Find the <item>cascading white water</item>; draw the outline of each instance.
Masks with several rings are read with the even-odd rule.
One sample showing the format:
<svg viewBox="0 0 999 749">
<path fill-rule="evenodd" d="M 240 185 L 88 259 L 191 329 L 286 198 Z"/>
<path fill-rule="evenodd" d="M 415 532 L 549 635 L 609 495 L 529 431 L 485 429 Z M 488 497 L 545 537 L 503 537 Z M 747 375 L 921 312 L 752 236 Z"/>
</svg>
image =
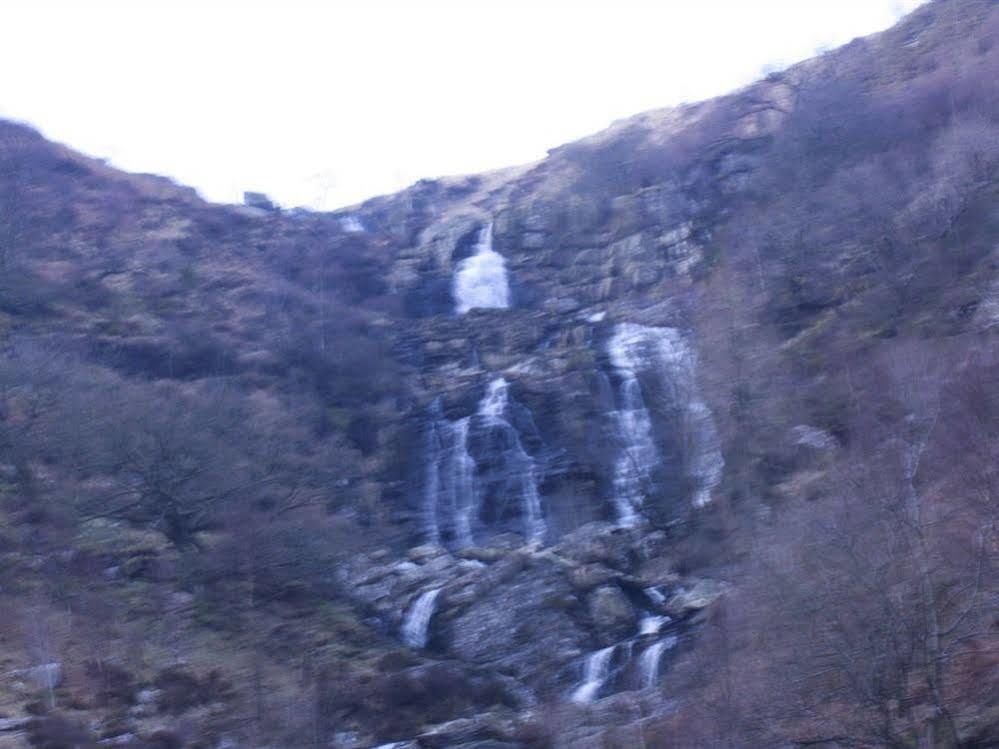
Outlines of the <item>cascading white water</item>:
<svg viewBox="0 0 999 749">
<path fill-rule="evenodd" d="M 452 432 L 453 455 L 450 462 L 452 469 L 451 485 L 453 493 L 455 535 L 461 547 L 471 546 L 474 542 L 472 530 L 472 522 L 478 507 L 478 499 L 475 484 L 475 462 L 468 451 L 468 433 L 471 419 L 467 417 L 454 422 Z"/>
<path fill-rule="evenodd" d="M 443 442 L 439 419 L 431 422 L 428 434 L 426 473 L 424 484 L 424 499 L 423 503 L 424 523 L 428 542 L 438 546 L 441 541 L 441 536 L 438 518 L 441 477 L 441 457 L 444 453 Z M 435 406 L 439 406 L 439 402 L 435 402 Z"/>
<path fill-rule="evenodd" d="M 349 233 L 362 233 L 367 230 L 361 220 L 356 216 L 349 214 L 340 218 L 340 225 L 343 230 Z"/>
<path fill-rule="evenodd" d="M 593 702 L 609 676 L 611 661 L 617 646 L 614 645 L 595 652 L 588 656 L 585 662 L 582 682 L 573 692 L 571 696 L 572 701 L 583 704 Z"/>
<path fill-rule="evenodd" d="M 634 526 L 641 518 L 641 509 L 649 493 L 653 470 L 659 460 L 650 413 L 642 392 L 639 374 L 651 370 L 659 377 L 680 414 L 683 429 L 684 455 L 688 474 L 696 488 L 691 501 L 697 507 L 710 501 L 711 491 L 719 482 L 724 465 L 712 416 L 709 409 L 700 397 L 695 378 L 696 363 L 693 351 L 680 331 L 673 328 L 651 327 L 628 323 L 616 324 L 607 346 L 610 361 L 620 380 L 616 409 L 612 414 L 620 446 L 613 471 L 613 497 L 620 526 Z"/>
<path fill-rule="evenodd" d="M 453 422 L 441 418 L 434 421 L 430 428 L 427 469 L 424 491 L 424 512 L 428 539 L 431 543 L 440 544 L 442 540 L 441 518 L 445 518 L 447 529 L 461 547 L 473 545 L 472 521 L 477 510 L 478 498 L 475 482 L 476 463 L 468 451 L 469 416 Z"/>
<path fill-rule="evenodd" d="M 517 430 L 512 426 L 505 416 L 509 401 L 508 390 L 509 386 L 504 378 L 497 378 L 490 382 L 478 412 L 486 425 L 509 430 L 512 440 L 508 470 L 513 474 L 520 500 L 521 512 L 524 522 L 525 537 L 532 541 L 544 538 L 546 527 L 542 513 L 541 500 L 537 485 L 537 468 L 533 459 L 525 450 Z"/>
<path fill-rule="evenodd" d="M 647 364 L 639 348 L 644 340 L 641 327 L 626 323 L 617 325 L 608 343 L 608 356 L 620 379 L 617 409 L 612 413 L 620 446 L 614 465 L 613 480 L 613 499 L 617 510 L 619 525 L 634 526 L 641 519 L 640 511 L 649 490 L 652 468 L 658 460 L 658 450 L 654 440 L 651 417 L 645 403 L 637 373 Z"/>
<path fill-rule="evenodd" d="M 440 588 L 426 591 L 419 596 L 411 606 L 405 617 L 401 630 L 403 641 L 412 648 L 424 648 L 427 644 L 429 632 L 429 625 L 436 608 L 436 602 L 441 590 Z"/>
<path fill-rule="evenodd" d="M 666 602 L 666 596 L 656 587 L 648 587 L 643 589 L 643 591 L 649 600 L 657 606 L 660 606 Z"/>
<path fill-rule="evenodd" d="M 647 614 L 640 619 L 639 635 L 644 636 L 658 634 L 663 625 L 669 621 L 669 617 L 650 614 Z"/>
<path fill-rule="evenodd" d="M 423 502 L 424 525 L 428 541 L 435 544 L 453 543 L 463 548 L 474 545 L 476 528 L 488 490 L 489 476 L 481 481 L 478 475 L 479 466 L 470 449 L 470 433 L 474 428 L 481 436 L 482 430 L 496 430 L 500 435 L 501 450 L 483 451 L 481 438 L 479 459 L 496 464 L 498 472 L 492 478 L 501 486 L 488 495 L 494 499 L 497 492 L 514 500 L 518 507 L 525 537 L 531 540 L 542 539 L 546 532 L 541 499 L 538 487 L 538 470 L 535 460 L 526 452 L 520 435 L 507 416 L 509 405 L 508 383 L 501 377 L 490 382 L 474 416 L 451 421 L 444 419 L 439 401 L 432 407 L 438 415 L 431 424 L 428 436 L 427 457 Z"/>
<path fill-rule="evenodd" d="M 487 387 L 486 392 L 480 404 L 478 413 L 492 423 L 502 420 L 509 401 L 508 390 L 508 384 L 504 378 L 500 377 L 492 380 Z"/>
<path fill-rule="evenodd" d="M 646 612 L 639 621 L 638 632 L 631 637 L 587 656 L 584 664 L 582 680 L 569 696 L 573 702 L 588 703 L 596 699 L 601 691 L 606 690 L 609 683 L 618 681 L 638 683 L 641 688 L 647 688 L 658 683 L 660 665 L 664 652 L 675 647 L 678 642 L 676 635 L 660 635 L 663 628 L 671 622 L 671 617 Z M 636 660 L 635 653 L 640 650 Z"/>
<path fill-rule="evenodd" d="M 656 642 L 651 645 L 643 651 L 639 659 L 639 667 L 642 678 L 642 683 L 645 688 L 653 687 L 658 682 L 660 665 L 663 653 L 676 645 L 677 641 L 675 637 L 670 636 Z"/>
<path fill-rule="evenodd" d="M 493 226 L 491 222 L 481 229 L 472 255 L 458 263 L 453 285 L 453 292 L 457 314 L 463 314 L 472 309 L 483 308 L 504 309 L 510 307 L 510 290 L 504 257 L 492 249 Z"/>
</svg>

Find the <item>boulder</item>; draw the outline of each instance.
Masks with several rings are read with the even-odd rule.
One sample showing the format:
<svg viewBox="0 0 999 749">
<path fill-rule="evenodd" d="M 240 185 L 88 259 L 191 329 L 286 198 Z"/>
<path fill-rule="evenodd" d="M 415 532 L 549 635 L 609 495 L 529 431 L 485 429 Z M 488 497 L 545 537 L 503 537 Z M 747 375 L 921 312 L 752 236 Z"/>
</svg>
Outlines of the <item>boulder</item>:
<svg viewBox="0 0 999 749">
<path fill-rule="evenodd" d="M 686 222 L 676 227 L 666 231 L 658 237 L 657 242 L 660 247 L 667 248 L 681 243 L 686 241 L 692 236 L 693 228 L 691 222 Z"/>
<path fill-rule="evenodd" d="M 523 233 L 521 239 L 521 246 L 525 249 L 540 249 L 544 247 L 546 242 L 545 234 L 541 232 L 529 231 Z"/>
<path fill-rule="evenodd" d="M 599 563 L 620 571 L 629 571 L 632 565 L 631 543 L 628 531 L 604 522 L 593 522 L 585 525 L 565 536 L 556 548 L 560 555 L 580 563 Z"/>
<path fill-rule="evenodd" d="M 425 544 L 411 548 L 408 552 L 409 559 L 415 563 L 420 564 L 424 564 L 433 559 L 436 559 L 442 556 L 446 556 L 448 552 L 444 548 L 431 544 Z"/>
<path fill-rule="evenodd" d="M 828 432 L 820 428 L 808 425 L 797 425 L 791 429 L 791 435 L 795 446 L 807 447 L 819 451 L 832 450 L 838 446 L 838 442 L 834 436 Z"/>
<path fill-rule="evenodd" d="M 595 589 L 588 597 L 587 601 L 590 617 L 599 631 L 619 634 L 626 634 L 634 629 L 636 620 L 636 612 L 628 599 L 617 585 L 605 585 Z"/>
<path fill-rule="evenodd" d="M 570 567 L 568 574 L 569 581 L 575 590 L 585 592 L 606 584 L 620 577 L 622 574 L 599 563 L 593 563 Z"/>
<path fill-rule="evenodd" d="M 63 671 L 61 663 L 55 662 L 51 662 L 26 669 L 21 673 L 39 690 L 48 690 L 56 688 L 62 683 L 63 677 Z"/>
<path fill-rule="evenodd" d="M 672 616 L 682 616 L 691 612 L 707 608 L 720 598 L 726 591 L 728 587 L 725 583 L 706 579 L 694 581 L 691 586 L 678 589 L 666 604 L 665 609 Z"/>
<path fill-rule="evenodd" d="M 532 688 L 549 689 L 559 685 L 560 670 L 582 652 L 589 637 L 579 623 L 578 602 L 560 564 L 545 558 L 528 559 L 518 554 L 482 570 L 482 576 L 477 585 L 478 597 L 446 622 L 446 640 L 451 654 L 466 662 L 480 664 L 514 677 Z M 523 574 L 529 560 L 529 574 Z"/>
<path fill-rule="evenodd" d="M 30 716 L 26 717 L 14 718 L 0 718 L 0 732 L 19 731 L 25 729 L 31 720 Z"/>
<path fill-rule="evenodd" d="M 509 545 L 503 544 L 497 545 L 493 543 L 485 547 L 467 547 L 457 552 L 458 556 L 466 560 L 478 561 L 484 563 L 492 563 L 502 559 L 510 555 L 520 544 L 520 537 L 516 536 L 517 541 L 515 545 Z M 490 541 L 500 538 L 499 535 Z"/>
<path fill-rule="evenodd" d="M 515 728 L 514 723 L 508 719 L 504 719 L 495 714 L 485 713 L 474 717 L 457 719 L 434 726 L 420 735 L 418 739 L 419 746 L 434 749 L 516 749 L 521 745 L 511 741 Z"/>
</svg>

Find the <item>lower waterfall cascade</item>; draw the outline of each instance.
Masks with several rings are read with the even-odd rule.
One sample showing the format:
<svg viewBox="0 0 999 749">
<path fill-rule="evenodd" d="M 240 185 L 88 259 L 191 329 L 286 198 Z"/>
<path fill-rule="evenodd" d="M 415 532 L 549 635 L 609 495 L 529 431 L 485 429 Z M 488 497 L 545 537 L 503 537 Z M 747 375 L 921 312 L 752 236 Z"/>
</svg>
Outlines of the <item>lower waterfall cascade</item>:
<svg viewBox="0 0 999 749">
<path fill-rule="evenodd" d="M 401 630 L 403 641 L 411 647 L 419 649 L 426 647 L 429 637 L 429 626 L 436 609 L 436 601 L 442 589 L 438 588 L 426 591 L 416 598 L 405 616 Z"/>
<path fill-rule="evenodd" d="M 630 688 L 645 689 L 654 687 L 659 681 L 660 666 L 664 654 L 678 645 L 679 639 L 675 634 L 660 635 L 662 629 L 673 622 L 669 616 L 646 613 L 640 620 L 637 634 L 613 645 L 603 648 L 588 655 L 584 660 L 582 680 L 569 696 L 571 701 L 583 704 L 593 702 L 610 689 L 614 692 L 626 691 Z M 636 649 L 639 655 L 635 660 Z"/>
<path fill-rule="evenodd" d="M 515 532 L 527 542 L 546 542 L 548 531 L 540 485 L 546 470 L 544 443 L 529 411 L 514 399 L 506 377 L 493 375 L 486 382 L 473 412 L 449 417 L 441 396 L 430 405 L 420 502 L 423 538 L 441 551 L 474 548 L 498 533 Z M 614 439 L 609 483 L 618 526 L 626 529 L 647 524 L 643 512 L 666 449 L 658 444 L 669 418 L 683 433 L 676 438 L 683 450 L 682 463 L 689 504 L 698 507 L 708 503 L 725 467 L 713 418 L 696 385 L 696 359 L 686 336 L 676 328 L 615 323 L 606 344 L 608 367 L 596 368 L 599 402 L 596 411 L 607 415 Z M 567 698 L 583 705 L 620 691 L 648 689 L 657 685 L 666 653 L 678 645 L 679 628 L 685 626 L 665 614 L 667 598 L 664 586 L 644 587 L 645 609 L 629 637 L 589 653 L 580 661 L 581 675 Z M 407 646 L 424 649 L 441 587 L 425 591 L 410 604 L 401 631 Z"/>
<path fill-rule="evenodd" d="M 597 651 L 588 656 L 584 664 L 583 682 L 572 692 L 570 699 L 574 702 L 586 704 L 594 701 L 603 687 L 609 676 L 611 661 L 618 645 L 613 645 Z"/>
<path fill-rule="evenodd" d="M 667 636 L 651 645 L 642 652 L 639 661 L 640 672 L 642 679 L 642 686 L 649 689 L 658 683 L 660 663 L 664 652 L 675 647 L 678 641 L 675 636 Z"/>
</svg>

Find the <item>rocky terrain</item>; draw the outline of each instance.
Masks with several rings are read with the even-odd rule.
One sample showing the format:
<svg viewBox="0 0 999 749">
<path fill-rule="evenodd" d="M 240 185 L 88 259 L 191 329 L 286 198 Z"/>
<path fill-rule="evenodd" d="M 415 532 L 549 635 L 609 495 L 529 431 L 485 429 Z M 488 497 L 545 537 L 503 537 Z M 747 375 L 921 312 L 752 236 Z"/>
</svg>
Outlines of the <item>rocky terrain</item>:
<svg viewBox="0 0 999 749">
<path fill-rule="evenodd" d="M 47 141 L 26 126 L 0 121 L 0 535 L 0 747 L 273 747 L 510 749 L 636 747 L 983 747 L 999 745 L 998 560 L 999 324 L 999 9 L 989 0 L 936 0 L 882 34 L 859 40 L 718 99 L 635 116 L 530 165 L 488 174 L 435 180 L 334 213 L 282 209 L 251 193 L 243 206 L 211 205 L 159 176 L 126 174 Z"/>
</svg>

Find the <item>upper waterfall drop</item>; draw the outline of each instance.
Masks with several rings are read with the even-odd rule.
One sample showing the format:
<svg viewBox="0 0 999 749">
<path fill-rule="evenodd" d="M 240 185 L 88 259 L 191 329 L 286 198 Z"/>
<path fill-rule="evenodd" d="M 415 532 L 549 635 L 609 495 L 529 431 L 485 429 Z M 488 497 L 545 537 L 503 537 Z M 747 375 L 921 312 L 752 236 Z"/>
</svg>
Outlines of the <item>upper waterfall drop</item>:
<svg viewBox="0 0 999 749">
<path fill-rule="evenodd" d="M 348 214 L 340 218 L 340 226 L 343 231 L 354 234 L 368 231 L 360 218 L 352 214 Z"/>
<path fill-rule="evenodd" d="M 472 255 L 458 263 L 453 285 L 456 313 L 460 315 L 476 308 L 505 309 L 510 307 L 510 290 L 505 261 L 502 255 L 493 250 L 493 225 L 491 221 L 481 229 Z"/>
</svg>

